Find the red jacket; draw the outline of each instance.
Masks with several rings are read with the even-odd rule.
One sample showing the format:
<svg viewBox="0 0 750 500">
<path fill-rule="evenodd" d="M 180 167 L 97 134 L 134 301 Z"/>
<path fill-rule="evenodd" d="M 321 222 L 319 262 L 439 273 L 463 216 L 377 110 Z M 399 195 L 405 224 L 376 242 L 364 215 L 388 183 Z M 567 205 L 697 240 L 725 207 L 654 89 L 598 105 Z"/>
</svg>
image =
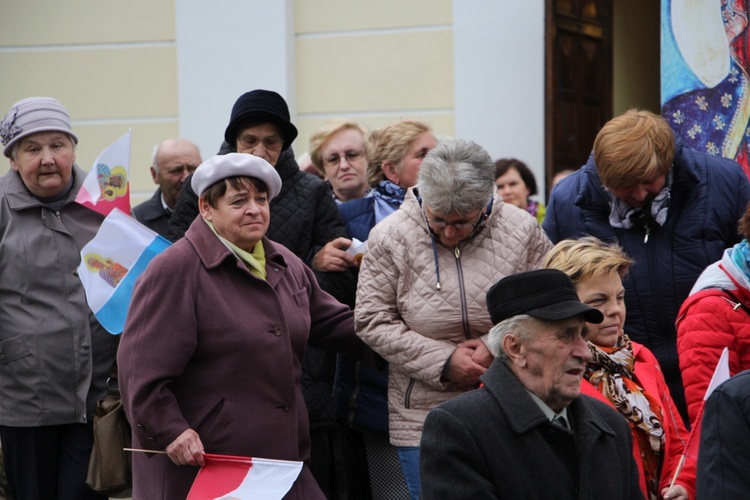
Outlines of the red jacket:
<svg viewBox="0 0 750 500">
<path fill-rule="evenodd" d="M 662 423 L 665 434 L 665 447 L 659 488 L 659 492 L 669 485 L 683 453 L 689 434 L 673 402 L 658 362 L 652 352 L 644 346 L 636 342 L 632 342 L 635 358 L 634 379 L 646 392 L 659 399 L 662 407 Z M 696 460 L 688 458 L 676 482 L 685 487 L 691 499 L 695 497 Z M 634 436 L 633 441 L 633 454 L 640 473 L 640 485 L 645 497 L 648 498 L 643 471 L 640 447 Z M 584 379 L 581 386 L 581 393 L 595 398 L 608 404 L 614 408 L 613 404 L 600 392 L 594 386 Z"/>
<path fill-rule="evenodd" d="M 691 294 L 681 307 L 677 321 L 678 338 L 677 343 L 680 365 L 691 424 L 695 422 L 708 386 L 724 347 L 728 347 L 729 353 L 730 374 L 734 375 L 750 367 L 750 319 L 746 310 L 734 300 L 716 288 L 708 288 Z M 750 291 L 739 284 L 736 278 L 726 269 L 731 269 L 731 263 L 725 260 L 718 266 L 712 266 L 716 279 L 702 283 L 709 286 L 715 285 L 730 290 L 734 297 L 747 307 L 750 306 Z M 724 282 L 717 279 L 717 272 L 723 273 Z"/>
</svg>

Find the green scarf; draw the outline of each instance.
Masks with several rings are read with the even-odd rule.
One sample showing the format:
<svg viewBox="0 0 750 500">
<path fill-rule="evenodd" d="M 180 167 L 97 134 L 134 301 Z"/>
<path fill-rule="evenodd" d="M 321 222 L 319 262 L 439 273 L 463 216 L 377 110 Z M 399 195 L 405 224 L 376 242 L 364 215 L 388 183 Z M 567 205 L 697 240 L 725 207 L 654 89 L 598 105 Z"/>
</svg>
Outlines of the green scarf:
<svg viewBox="0 0 750 500">
<path fill-rule="evenodd" d="M 262 241 L 258 241 L 251 252 L 244 250 L 218 234 L 212 222 L 205 219 L 203 219 L 208 226 L 221 242 L 231 250 L 235 255 L 239 259 L 245 264 L 251 274 L 261 279 L 265 280 L 267 276 L 265 266 L 266 261 L 264 247 Z"/>
</svg>

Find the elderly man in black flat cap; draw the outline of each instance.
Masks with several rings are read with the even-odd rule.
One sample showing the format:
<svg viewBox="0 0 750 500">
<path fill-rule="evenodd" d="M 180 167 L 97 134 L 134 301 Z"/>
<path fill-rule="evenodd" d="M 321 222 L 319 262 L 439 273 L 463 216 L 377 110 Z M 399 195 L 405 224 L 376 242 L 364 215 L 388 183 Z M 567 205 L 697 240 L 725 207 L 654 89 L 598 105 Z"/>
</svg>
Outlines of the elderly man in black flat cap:
<svg viewBox="0 0 750 500">
<path fill-rule="evenodd" d="M 288 106 L 282 96 L 273 91 L 257 89 L 241 95 L 233 106 L 219 154 L 234 152 L 249 154 L 263 158 L 275 168 L 282 181 L 281 192 L 270 202 L 270 224 L 267 231 L 268 239 L 285 246 L 312 268 L 320 287 L 341 302 L 353 307 L 356 284 L 355 275 L 349 270 L 355 259 L 344 251 L 351 244 L 328 186 L 323 180 L 298 168 L 291 145 L 299 132 L 291 122 Z M 302 382 L 310 420 L 312 447 L 311 469 L 324 492 L 330 499 L 345 498 L 349 495 L 359 496 L 353 490 L 362 481 L 350 480 L 354 474 L 336 469 L 336 464 L 354 464 L 353 460 L 334 460 L 334 455 L 341 456 L 344 439 L 335 415 L 332 384 L 335 370 L 335 355 L 309 346 L 303 362 Z M 198 214 L 198 197 L 191 187 L 191 177 L 187 177 L 170 221 L 170 240 L 179 240 Z"/>
<path fill-rule="evenodd" d="M 625 420 L 608 406 L 580 393 L 580 385 L 586 362 L 591 356 L 586 340 L 586 323 L 600 323 L 604 318 L 599 311 L 580 302 L 573 284 L 567 275 L 557 270 L 544 269 L 504 277 L 487 292 L 487 304 L 494 325 L 488 341 L 497 358 L 482 377 L 483 387 L 452 399 L 434 409 L 425 421 L 421 445 L 422 499 L 554 498 L 559 499 L 588 498 L 631 499 L 642 498 L 637 469 L 632 456 L 631 433 Z"/>
</svg>

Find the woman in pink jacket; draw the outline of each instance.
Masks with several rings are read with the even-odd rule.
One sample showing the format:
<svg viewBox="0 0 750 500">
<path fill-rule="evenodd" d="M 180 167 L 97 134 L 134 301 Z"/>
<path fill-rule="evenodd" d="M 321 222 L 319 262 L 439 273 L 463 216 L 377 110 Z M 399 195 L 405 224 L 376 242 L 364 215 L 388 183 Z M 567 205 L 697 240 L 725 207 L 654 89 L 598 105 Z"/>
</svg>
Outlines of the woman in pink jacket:
<svg viewBox="0 0 750 500">
<path fill-rule="evenodd" d="M 680 310 L 677 320 L 677 345 L 680 365 L 691 424 L 695 423 L 706 391 L 723 349 L 727 347 L 729 351 L 730 374 L 733 375 L 750 368 L 750 247 L 748 243 L 750 236 L 750 204 L 739 222 L 739 229 L 744 238 L 741 242 L 726 250 L 721 260 L 709 266 L 700 276 Z"/>
<path fill-rule="evenodd" d="M 687 460 L 673 487 L 669 488 L 671 481 L 677 470 L 689 434 L 674 404 L 658 362 L 650 350 L 641 344 L 631 341 L 623 331 L 626 313 L 622 280 L 633 261 L 616 245 L 608 245 L 593 237 L 586 237 L 578 240 L 562 240 L 546 256 L 544 266 L 566 272 L 574 282 L 581 302 L 600 310 L 606 319 L 600 324 L 588 324 L 588 341 L 593 358 L 588 364 L 580 391 L 609 404 L 626 418 L 632 430 L 634 457 L 640 471 L 641 488 L 646 499 L 682 499 L 695 498 L 695 460 Z"/>
</svg>

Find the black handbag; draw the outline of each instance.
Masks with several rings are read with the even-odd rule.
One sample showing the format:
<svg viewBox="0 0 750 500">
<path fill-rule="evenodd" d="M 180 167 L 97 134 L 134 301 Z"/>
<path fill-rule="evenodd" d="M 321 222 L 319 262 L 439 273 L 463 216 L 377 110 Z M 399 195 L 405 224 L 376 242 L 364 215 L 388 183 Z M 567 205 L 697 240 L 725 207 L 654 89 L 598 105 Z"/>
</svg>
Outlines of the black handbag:
<svg viewBox="0 0 750 500">
<path fill-rule="evenodd" d="M 93 426 L 94 442 L 90 458 L 86 482 L 91 489 L 99 493 L 117 498 L 130 497 L 132 489 L 132 460 L 130 452 L 123 451 L 131 446 L 131 429 L 126 417 L 122 403 L 116 377 L 117 372 L 116 363 L 110 371 L 110 378 L 107 382 L 108 390 L 104 399 L 98 401 L 93 418 Z"/>
</svg>

